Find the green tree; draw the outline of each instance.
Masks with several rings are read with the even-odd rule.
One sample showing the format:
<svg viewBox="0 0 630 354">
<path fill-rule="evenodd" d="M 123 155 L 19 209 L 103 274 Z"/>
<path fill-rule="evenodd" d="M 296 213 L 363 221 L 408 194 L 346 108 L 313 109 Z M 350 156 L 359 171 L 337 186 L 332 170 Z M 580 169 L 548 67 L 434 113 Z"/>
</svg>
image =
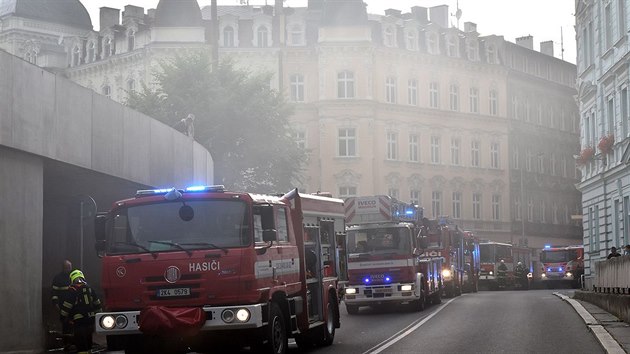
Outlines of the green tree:
<svg viewBox="0 0 630 354">
<path fill-rule="evenodd" d="M 306 161 L 306 152 L 297 146 L 288 118 L 292 113 L 292 107 L 286 103 L 281 93 L 269 87 L 271 74 L 255 74 L 236 68 L 231 60 L 222 60 L 214 71 L 208 53 L 203 52 L 184 56 L 178 56 L 162 62 L 159 70 L 155 72 L 155 87 L 144 86 L 139 92 L 129 92 L 127 105 L 176 128 L 180 128 L 179 121 L 191 113 L 195 115 L 194 127 L 195 131 L 194 138 L 209 150 L 214 160 L 214 180 L 216 184 L 224 184 L 228 189 L 268 193 L 286 191 L 299 181 Z"/>
</svg>

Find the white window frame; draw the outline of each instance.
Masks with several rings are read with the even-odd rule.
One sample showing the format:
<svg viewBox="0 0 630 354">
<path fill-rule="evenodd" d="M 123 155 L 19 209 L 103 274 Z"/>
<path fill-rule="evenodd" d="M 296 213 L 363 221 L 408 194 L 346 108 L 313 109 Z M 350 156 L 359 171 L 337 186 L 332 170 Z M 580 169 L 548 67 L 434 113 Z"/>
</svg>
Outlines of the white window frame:
<svg viewBox="0 0 630 354">
<path fill-rule="evenodd" d="M 350 127 L 343 128 L 338 128 L 338 137 L 337 142 L 338 146 L 337 151 L 337 157 L 356 157 L 357 153 L 356 149 L 357 141 L 356 128 Z M 342 147 L 344 151 L 342 153 Z"/>
</svg>

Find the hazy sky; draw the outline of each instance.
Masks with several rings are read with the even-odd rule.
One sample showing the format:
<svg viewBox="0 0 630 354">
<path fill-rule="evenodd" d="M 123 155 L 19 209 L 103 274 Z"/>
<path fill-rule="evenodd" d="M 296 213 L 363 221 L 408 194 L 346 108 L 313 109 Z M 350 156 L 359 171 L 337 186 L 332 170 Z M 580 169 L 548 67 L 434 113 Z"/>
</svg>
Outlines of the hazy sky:
<svg viewBox="0 0 630 354">
<path fill-rule="evenodd" d="M 574 0 L 459 0 L 459 6 L 462 11 L 460 26 L 463 30 L 463 23 L 468 21 L 476 23 L 478 32 L 482 35 L 503 35 L 505 39 L 514 42 L 515 38 L 528 35 L 534 36 L 534 49 L 539 50 L 539 43 L 550 40 L 554 41 L 554 56 L 561 58 L 561 38 L 564 37 L 564 60 L 575 63 L 576 59 Z M 449 12 L 454 14 L 457 7 L 457 0 L 364 0 L 368 5 L 368 13 L 383 14 L 385 9 L 393 8 L 409 12 L 412 6 L 421 6 L 428 7 L 445 4 L 449 6 Z M 99 8 L 104 6 L 123 9 L 125 5 L 134 5 L 143 7 L 147 9 L 156 7 L 159 0 L 81 0 L 89 12 L 95 29 L 99 29 L 98 16 Z M 297 7 L 306 6 L 308 0 L 285 0 L 285 6 Z M 218 0 L 219 5 L 238 5 L 240 0 Z M 266 0 L 250 0 L 250 5 L 264 5 Z M 201 7 L 210 6 L 211 0 L 198 0 Z M 451 24 L 456 25 L 456 18 L 452 17 Z M 267 0 L 268 4 L 273 4 L 275 0 Z"/>
</svg>

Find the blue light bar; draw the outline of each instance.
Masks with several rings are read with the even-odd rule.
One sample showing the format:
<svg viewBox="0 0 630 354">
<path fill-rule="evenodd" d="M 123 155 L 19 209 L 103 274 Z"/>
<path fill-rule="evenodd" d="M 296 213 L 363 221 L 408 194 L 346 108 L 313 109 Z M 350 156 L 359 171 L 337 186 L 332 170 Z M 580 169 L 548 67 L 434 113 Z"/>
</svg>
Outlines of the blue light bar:
<svg viewBox="0 0 630 354">
<path fill-rule="evenodd" d="M 545 245 L 544 247 L 545 249 L 549 249 L 552 247 L 549 245 Z"/>
<path fill-rule="evenodd" d="M 210 186 L 191 186 L 186 188 L 185 191 L 188 192 L 224 192 L 226 188 L 222 185 L 212 185 Z"/>
<path fill-rule="evenodd" d="M 205 186 L 190 186 L 192 187 L 187 187 L 186 190 L 188 192 L 203 191 L 207 189 L 209 187 Z"/>
<path fill-rule="evenodd" d="M 560 266 L 559 271 L 562 272 L 563 270 L 562 266 L 561 268 Z"/>
<path fill-rule="evenodd" d="M 412 210 L 407 210 L 406 213 L 406 215 L 414 215 L 414 211 Z"/>
<path fill-rule="evenodd" d="M 547 268 L 547 271 L 550 272 L 551 272 L 552 269 L 551 268 Z"/>
</svg>

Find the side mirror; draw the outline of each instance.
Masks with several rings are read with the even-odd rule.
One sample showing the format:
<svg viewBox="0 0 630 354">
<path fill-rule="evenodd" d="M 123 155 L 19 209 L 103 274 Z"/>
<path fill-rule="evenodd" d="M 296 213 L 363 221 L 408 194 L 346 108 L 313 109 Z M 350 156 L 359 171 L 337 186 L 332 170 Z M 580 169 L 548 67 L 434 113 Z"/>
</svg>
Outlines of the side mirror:
<svg viewBox="0 0 630 354">
<path fill-rule="evenodd" d="M 95 249 L 98 257 L 101 258 L 105 255 L 106 249 L 106 240 L 97 240 L 95 244 Z"/>
<path fill-rule="evenodd" d="M 268 242 L 272 242 L 277 240 L 277 230 L 273 229 L 265 229 L 267 230 L 263 230 L 263 241 Z"/>
<path fill-rule="evenodd" d="M 106 249 L 106 225 L 107 219 L 106 214 L 97 214 L 95 218 L 94 226 L 95 242 L 95 249 L 98 257 L 102 257 L 105 253 Z"/>
</svg>

